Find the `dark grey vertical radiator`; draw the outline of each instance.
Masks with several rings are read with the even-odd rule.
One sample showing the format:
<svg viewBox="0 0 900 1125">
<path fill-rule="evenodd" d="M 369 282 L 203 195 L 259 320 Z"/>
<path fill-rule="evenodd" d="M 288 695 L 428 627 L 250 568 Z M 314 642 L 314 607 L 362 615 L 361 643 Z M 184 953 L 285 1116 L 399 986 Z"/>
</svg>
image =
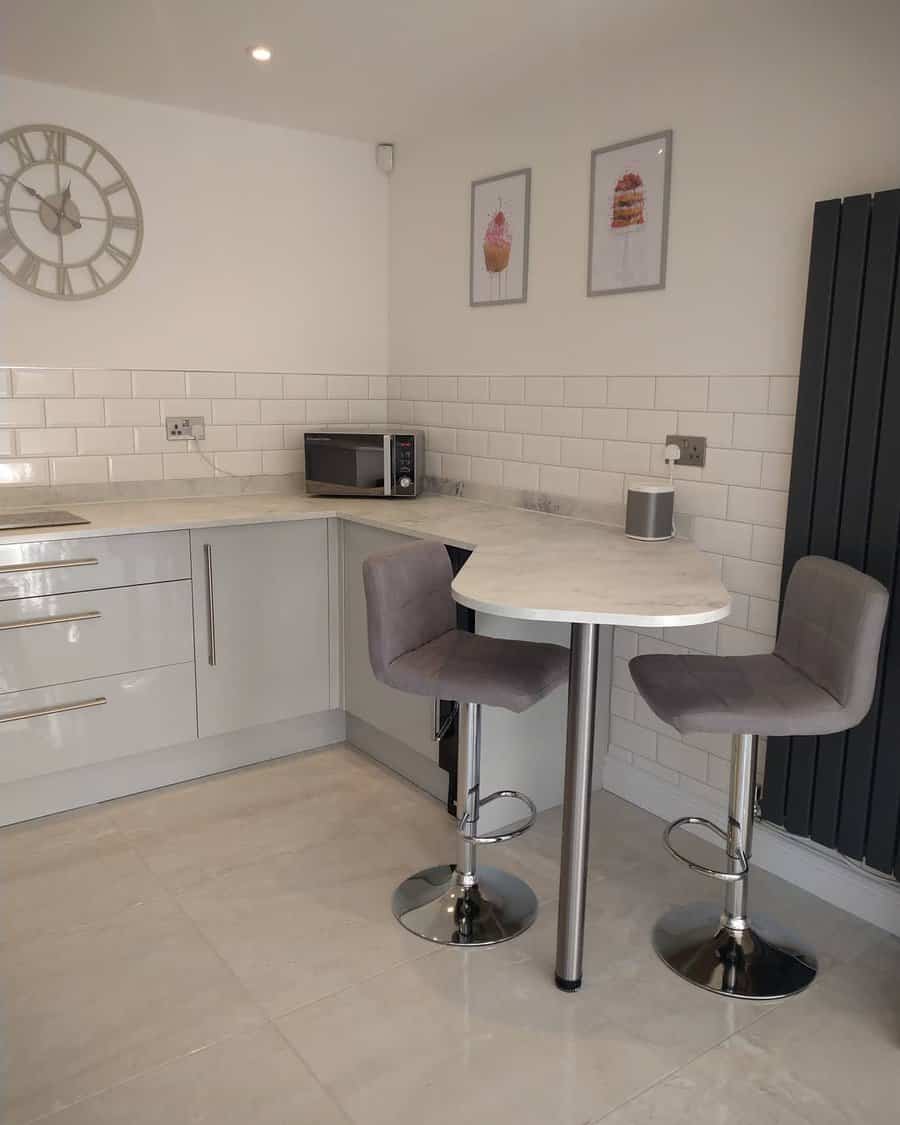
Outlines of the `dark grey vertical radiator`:
<svg viewBox="0 0 900 1125">
<path fill-rule="evenodd" d="M 798 557 L 811 553 L 840 559 L 878 578 L 893 594 L 874 707 L 865 721 L 847 735 L 769 739 L 762 803 L 764 818 L 900 879 L 900 554 L 900 286 L 897 279 L 900 244 L 900 189 L 818 203 L 815 207 L 784 555 L 784 583 Z"/>
</svg>

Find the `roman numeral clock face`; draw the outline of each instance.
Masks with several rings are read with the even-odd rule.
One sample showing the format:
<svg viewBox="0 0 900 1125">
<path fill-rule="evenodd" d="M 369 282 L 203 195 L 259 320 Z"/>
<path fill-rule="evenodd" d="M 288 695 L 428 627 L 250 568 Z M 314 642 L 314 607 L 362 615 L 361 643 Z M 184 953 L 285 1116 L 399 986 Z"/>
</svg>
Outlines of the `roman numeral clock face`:
<svg viewBox="0 0 900 1125">
<path fill-rule="evenodd" d="M 26 125 L 0 133 L 0 270 L 8 279 L 35 294 L 62 300 L 80 300 L 106 293 L 126 277 L 136 261 L 142 243 L 143 223 L 139 198 L 127 174 L 117 160 L 97 142 L 73 130 L 53 125 Z"/>
</svg>

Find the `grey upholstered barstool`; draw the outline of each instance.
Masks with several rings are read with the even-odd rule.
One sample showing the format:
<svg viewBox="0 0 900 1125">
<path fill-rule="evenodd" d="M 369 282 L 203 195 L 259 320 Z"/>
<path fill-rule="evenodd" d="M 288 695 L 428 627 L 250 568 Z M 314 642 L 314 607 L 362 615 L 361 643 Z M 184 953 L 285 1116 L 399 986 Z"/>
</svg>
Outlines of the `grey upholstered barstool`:
<svg viewBox="0 0 900 1125">
<path fill-rule="evenodd" d="M 532 889 L 519 878 L 491 867 L 476 867 L 476 845 L 500 842 L 519 836 L 532 824 L 537 811 L 528 797 L 507 789 L 482 798 L 480 794 L 481 708 L 485 704 L 521 713 L 567 680 L 569 652 L 560 646 L 480 636 L 456 629 L 456 607 L 450 592 L 452 570 L 447 551 L 441 543 L 421 542 L 370 556 L 363 564 L 370 660 L 376 678 L 389 686 L 415 694 L 458 701 L 460 721 L 457 796 L 457 864 L 432 867 L 407 878 L 393 894 L 393 910 L 400 923 L 417 935 L 445 945 L 490 945 L 517 936 L 534 921 L 538 904 Z M 501 797 L 523 801 L 530 813 L 525 823 L 491 835 L 478 835 L 479 809 Z"/>
<path fill-rule="evenodd" d="M 655 951 L 674 971 L 703 988 L 736 997 L 772 1000 L 798 992 L 814 980 L 817 967 L 815 955 L 773 924 L 748 917 L 747 892 L 752 840 L 759 736 L 823 735 L 850 729 L 864 718 L 871 706 L 889 594 L 880 583 L 844 564 L 810 555 L 796 562 L 787 584 L 779 631 L 773 654 L 728 657 L 650 654 L 631 659 L 630 670 L 637 689 L 657 716 L 681 732 L 729 732 L 734 735 L 727 830 L 699 817 L 683 817 L 667 827 L 664 841 L 672 854 L 698 871 L 727 883 L 724 911 L 713 905 L 698 904 L 673 910 L 657 921 L 653 937 Z M 711 869 L 682 857 L 670 840 L 671 832 L 685 823 L 706 826 L 725 841 L 726 870 Z"/>
</svg>

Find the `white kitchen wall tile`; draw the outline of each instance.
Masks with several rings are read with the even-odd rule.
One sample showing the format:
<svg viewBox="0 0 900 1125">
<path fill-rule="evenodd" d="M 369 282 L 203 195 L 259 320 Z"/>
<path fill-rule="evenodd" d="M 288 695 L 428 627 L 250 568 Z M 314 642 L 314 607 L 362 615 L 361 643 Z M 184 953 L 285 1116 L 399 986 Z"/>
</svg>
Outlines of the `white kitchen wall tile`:
<svg viewBox="0 0 900 1125">
<path fill-rule="evenodd" d="M 283 430 L 282 425 L 238 425 L 237 430 L 237 442 L 239 450 L 281 449 L 284 445 Z"/>
<path fill-rule="evenodd" d="M 45 404 L 46 420 L 47 426 L 102 426 L 105 420 L 104 403 L 103 399 L 48 399 Z"/>
<path fill-rule="evenodd" d="M 368 397 L 368 377 L 359 375 L 329 375 L 327 392 L 330 399 L 336 399 L 363 398 Z"/>
<path fill-rule="evenodd" d="M 774 637 L 722 624 L 719 631 L 719 655 L 730 656 L 762 655 L 771 653 L 774 643 Z"/>
<path fill-rule="evenodd" d="M 600 440 L 584 438 L 562 438 L 561 443 L 561 453 L 560 460 L 563 465 L 580 468 L 599 469 L 605 468 L 604 457 L 604 443 Z"/>
<path fill-rule="evenodd" d="M 184 372 L 145 370 L 134 370 L 132 374 L 132 386 L 134 398 L 154 398 L 158 399 L 180 397 L 186 397 L 186 381 Z"/>
<path fill-rule="evenodd" d="M 613 686 L 610 692 L 610 708 L 612 715 L 629 720 L 633 720 L 635 700 L 633 693 L 621 689 L 617 687 Z"/>
<path fill-rule="evenodd" d="M 768 409 L 770 413 L 783 414 L 794 414 L 796 409 L 799 379 L 794 377 L 771 377 L 770 382 Z"/>
<path fill-rule="evenodd" d="M 287 399 L 306 399 L 310 398 L 323 399 L 327 398 L 328 381 L 326 376 L 310 374 L 294 374 L 282 376 L 283 397 Z"/>
<path fill-rule="evenodd" d="M 775 636 L 777 631 L 779 602 L 752 596 L 750 600 L 749 627 L 753 632 Z"/>
<path fill-rule="evenodd" d="M 497 431 L 505 429 L 505 409 L 503 405 L 486 403 L 480 403 L 473 412 L 472 423 L 472 428 Z"/>
<path fill-rule="evenodd" d="M 441 424 L 443 416 L 442 404 L 438 402 L 420 401 L 414 402 L 414 421 L 417 426 L 437 426 Z"/>
<path fill-rule="evenodd" d="M 487 456 L 487 452 L 489 440 L 489 432 L 460 429 L 457 432 L 457 452 L 465 455 L 482 458 Z"/>
<path fill-rule="evenodd" d="M 634 753 L 646 758 L 655 759 L 657 750 L 657 736 L 655 731 L 650 730 L 631 721 L 617 716 L 613 716 L 610 725 L 610 740 L 616 744 Z"/>
<path fill-rule="evenodd" d="M 60 428 L 56 429 L 18 429 L 17 434 L 17 446 L 20 457 L 74 456 L 77 452 L 75 430 L 70 428 Z"/>
<path fill-rule="evenodd" d="M 706 411 L 708 398 L 708 379 L 704 377 L 656 377 L 654 405 L 657 410 L 696 411 Z"/>
<path fill-rule="evenodd" d="M 267 475 L 284 475 L 304 472 L 304 459 L 302 450 L 290 449 L 262 451 L 262 472 Z"/>
<path fill-rule="evenodd" d="M 699 625 L 669 628 L 663 629 L 663 639 L 668 642 L 678 644 L 706 654 L 715 654 L 717 650 L 718 623 L 708 623 Z"/>
<path fill-rule="evenodd" d="M 565 468 L 553 465 L 539 465 L 539 487 L 541 491 L 552 495 L 569 496 L 577 496 L 578 492 L 580 479 L 578 470 L 573 468 Z"/>
<path fill-rule="evenodd" d="M 472 457 L 470 469 L 472 481 L 483 485 L 499 486 L 502 482 L 502 462 L 491 459 Z"/>
<path fill-rule="evenodd" d="M 781 528 L 785 526 L 787 506 L 787 494 L 765 489 L 731 487 L 728 499 L 727 515 L 729 519 Z"/>
<path fill-rule="evenodd" d="M 532 434 L 525 434 L 523 438 L 522 456 L 524 460 L 544 465 L 555 465 L 560 463 L 561 455 L 561 438 L 554 436 L 547 436 Z"/>
<path fill-rule="evenodd" d="M 650 446 L 645 443 L 640 443 L 616 441 L 605 441 L 603 449 L 603 466 L 606 471 L 626 473 L 645 473 L 649 472 L 650 454 Z"/>
<path fill-rule="evenodd" d="M 368 394 L 369 398 L 376 399 L 386 400 L 388 396 L 387 383 L 387 376 L 368 376 L 368 385 L 369 389 Z"/>
<path fill-rule="evenodd" d="M 539 473 L 538 466 L 515 461 L 502 461 L 502 482 L 504 486 L 515 489 L 535 491 L 539 488 Z"/>
<path fill-rule="evenodd" d="M 218 425 L 252 424 L 260 422 L 260 401 L 253 399 L 237 399 L 235 400 L 213 400 L 211 404 L 213 424 Z"/>
<path fill-rule="evenodd" d="M 654 401 L 655 379 L 645 377 L 623 377 L 618 376 L 607 379 L 607 405 L 638 409 L 644 408 L 648 409 L 653 407 Z"/>
<path fill-rule="evenodd" d="M 456 401 L 458 397 L 458 378 L 450 376 L 433 376 L 428 378 L 427 394 L 430 400 L 442 402 L 449 402 Z"/>
<path fill-rule="evenodd" d="M 727 486 L 719 484 L 683 480 L 677 483 L 675 491 L 675 512 L 695 516 L 707 516 L 715 518 L 725 518 L 729 491 Z"/>
<path fill-rule="evenodd" d="M 40 399 L 4 399 L 0 412 L 0 426 L 9 427 L 20 427 L 24 426 L 39 427 L 45 425 L 44 401 Z"/>
<path fill-rule="evenodd" d="M 745 414 L 736 413 L 734 417 L 733 445 L 737 448 L 786 453 L 792 451 L 794 420 L 792 415 Z"/>
<path fill-rule="evenodd" d="M 670 768 L 663 766 L 655 760 L 650 759 L 637 755 L 632 760 L 635 768 L 643 772 L 647 773 L 672 786 L 679 784 L 679 774 Z"/>
<path fill-rule="evenodd" d="M 615 657 L 625 660 L 630 660 L 638 654 L 638 635 L 632 630 L 622 627 L 616 627 L 614 631 L 613 649 Z"/>
<path fill-rule="evenodd" d="M 470 479 L 471 461 L 469 457 L 450 453 L 442 453 L 442 473 L 445 478 L 458 481 L 466 481 Z"/>
<path fill-rule="evenodd" d="M 791 454 L 765 452 L 763 456 L 762 487 L 788 492 L 790 480 L 791 462 Z"/>
<path fill-rule="evenodd" d="M 349 403 L 350 419 L 351 424 L 383 424 L 387 423 L 388 409 L 387 400 L 363 399 L 351 399 Z"/>
<path fill-rule="evenodd" d="M 769 379 L 764 377 L 724 376 L 726 377 L 711 377 L 709 383 L 709 397 L 708 410 L 713 411 L 766 411 L 769 393 Z"/>
<path fill-rule="evenodd" d="M 582 433 L 584 437 L 599 438 L 607 438 L 615 440 L 622 440 L 626 439 L 628 420 L 628 411 L 624 409 L 608 408 L 585 408 L 583 412 Z"/>
<path fill-rule="evenodd" d="M 647 631 L 640 631 L 638 638 L 638 650 L 640 655 L 651 654 L 676 655 L 684 655 L 689 651 L 686 645 L 666 640 L 661 636 L 652 635 Z M 678 629 L 668 631 L 677 635 Z M 666 630 L 659 630 L 660 634 Z"/>
<path fill-rule="evenodd" d="M 746 558 L 751 557 L 751 546 L 753 529 L 751 525 L 718 519 L 713 519 L 703 516 L 695 516 L 693 528 L 693 540 L 700 549 L 723 555 Z"/>
<path fill-rule="evenodd" d="M 225 398 L 234 397 L 236 384 L 234 374 L 229 372 L 186 372 L 186 393 L 189 398 Z"/>
<path fill-rule="evenodd" d="M 196 479 L 212 477 L 214 474 L 211 456 L 208 463 L 199 453 L 191 452 L 189 453 L 164 453 L 163 458 L 163 471 L 165 479 Z"/>
<path fill-rule="evenodd" d="M 677 432 L 683 435 L 692 436 L 703 436 L 707 438 L 707 442 L 710 447 L 728 448 L 732 447 L 733 415 L 727 413 L 709 412 L 694 412 L 680 411 L 678 415 Z"/>
<path fill-rule="evenodd" d="M 534 405 L 512 405 L 504 407 L 505 429 L 520 433 L 540 433 L 542 425 L 541 407 Z"/>
<path fill-rule="evenodd" d="M 16 433 L 12 428 L 0 429 L 0 457 L 14 457 L 16 453 Z"/>
<path fill-rule="evenodd" d="M 543 433 L 564 436 L 580 436 L 582 423 L 582 411 L 579 407 L 541 407 L 541 429 Z"/>
<path fill-rule="evenodd" d="M 520 403 L 524 401 L 524 378 L 520 376 L 513 377 L 507 376 L 490 376 L 490 399 L 495 402 L 510 403 Z"/>
<path fill-rule="evenodd" d="M 16 397 L 72 397 L 74 393 L 73 373 L 71 369 L 13 369 L 13 392 Z"/>
<path fill-rule="evenodd" d="M 161 454 L 136 454 L 132 455 L 112 456 L 109 459 L 109 476 L 111 481 L 118 482 L 128 482 L 163 479 L 163 463 Z"/>
<path fill-rule="evenodd" d="M 753 531 L 750 557 L 755 560 L 781 565 L 783 559 L 784 545 L 784 530 L 777 528 L 762 526 L 754 526 Z"/>
<path fill-rule="evenodd" d="M 723 576 L 727 590 L 777 600 L 779 595 L 781 567 L 760 562 L 726 557 L 724 561 Z"/>
<path fill-rule="evenodd" d="M 442 467 L 441 454 L 426 451 L 425 462 L 425 472 L 427 477 L 441 477 L 442 473 Z"/>
<path fill-rule="evenodd" d="M 701 781 L 706 781 L 708 756 L 704 751 L 661 734 L 657 738 L 657 760 L 660 764 L 678 772 Z"/>
<path fill-rule="evenodd" d="M 388 399 L 388 415 L 390 422 L 400 425 L 412 424 L 413 420 L 413 403 L 394 399 Z"/>
<path fill-rule="evenodd" d="M 665 445 L 665 439 L 668 434 L 676 432 L 678 417 L 676 413 L 667 411 L 633 409 L 628 411 L 627 432 L 627 440 L 632 441 L 638 441 Z"/>
<path fill-rule="evenodd" d="M 148 399 L 129 399 L 106 398 L 104 402 L 104 417 L 106 426 L 148 426 L 160 424 L 160 400 Z"/>
<path fill-rule="evenodd" d="M 77 456 L 50 459 L 50 468 L 52 484 L 57 485 L 106 482 L 109 478 L 108 469 L 108 458 L 104 456 Z"/>
<path fill-rule="evenodd" d="M 703 479 L 703 469 L 692 466 L 682 466 L 676 461 L 669 464 L 665 459 L 666 446 L 661 444 L 650 444 L 650 476 L 657 476 L 667 477 L 671 475 L 676 482 L 681 479 L 699 481 Z M 708 447 L 707 455 L 711 449 Z"/>
<path fill-rule="evenodd" d="M 451 426 L 455 428 L 471 428 L 473 415 L 473 404 L 461 402 L 443 402 L 442 407 L 442 421 L 445 426 Z"/>
<path fill-rule="evenodd" d="M 719 483 L 749 486 L 758 486 L 761 480 L 762 466 L 762 453 L 740 449 L 708 448 L 705 466 L 702 471 L 702 480 Z"/>
<path fill-rule="evenodd" d="M 158 425 L 150 427 L 134 427 L 135 452 L 140 453 L 161 453 L 176 450 L 181 446 L 186 446 L 188 443 L 169 442 L 163 426 Z"/>
<path fill-rule="evenodd" d="M 280 374 L 260 373 L 236 373 L 236 397 L 241 398 L 282 398 L 284 393 L 283 378 Z"/>
<path fill-rule="evenodd" d="M 490 397 L 490 382 L 488 376 L 459 376 L 458 381 L 458 396 L 460 400 L 471 402 L 488 402 Z"/>
<path fill-rule="evenodd" d="M 74 387 L 76 397 L 124 398 L 130 399 L 132 395 L 132 379 L 130 370 L 75 370 L 74 375 Z"/>
<path fill-rule="evenodd" d="M 564 401 L 564 381 L 562 377 L 531 376 L 525 379 L 525 402 L 539 405 L 561 405 Z"/>
<path fill-rule="evenodd" d="M 439 453 L 456 453 L 456 432 L 453 428 L 431 427 L 426 431 L 425 442 L 426 449 Z"/>
<path fill-rule="evenodd" d="M 289 400 L 263 400 L 260 404 L 260 420 L 262 424 L 290 424 L 297 425 L 307 422 L 306 400 L 294 399 Z"/>
<path fill-rule="evenodd" d="M 262 471 L 262 454 L 258 451 L 243 451 L 241 452 L 223 452 L 215 453 L 212 457 L 217 475 L 226 474 L 241 476 L 259 475 Z"/>
<path fill-rule="evenodd" d="M 307 405 L 307 423 L 311 425 L 321 425 L 331 423 L 349 422 L 349 403 L 345 400 L 308 400 Z"/>
<path fill-rule="evenodd" d="M 579 473 L 579 496 L 583 499 L 604 504 L 621 504 L 624 500 L 624 475 L 620 473 L 585 469 L 581 469 Z"/>
<path fill-rule="evenodd" d="M 606 406 L 608 398 L 608 381 L 606 377 L 600 376 L 577 377 L 569 376 L 564 379 L 564 401 L 567 406 L 580 406 L 589 407 Z"/>
<path fill-rule="evenodd" d="M 634 693 L 636 689 L 630 673 L 628 660 L 616 658 L 613 662 L 613 684 L 621 689 Z"/>
<path fill-rule="evenodd" d="M 310 428 L 306 426 L 296 426 L 286 425 L 284 428 L 284 449 L 304 451 L 305 446 L 305 435 Z"/>
<path fill-rule="evenodd" d="M 193 416 L 202 417 L 208 424 L 212 419 L 212 408 L 210 399 L 163 399 L 160 403 L 160 424 L 165 424 L 165 418 L 172 416 Z"/>
<path fill-rule="evenodd" d="M 0 398 L 6 398 L 12 396 L 12 374 L 10 369 L 6 368 L 0 368 Z"/>
<path fill-rule="evenodd" d="M 523 439 L 521 434 L 500 432 L 488 432 L 488 457 L 503 460 L 522 460 Z"/>
<path fill-rule="evenodd" d="M 731 606 L 729 616 L 725 619 L 729 625 L 740 628 L 747 628 L 749 617 L 749 595 L 733 591 L 729 591 Z"/>
<path fill-rule="evenodd" d="M 203 451 L 208 453 L 212 452 L 229 451 L 236 449 L 236 427 L 231 425 L 208 425 L 205 429 L 205 438 L 199 443 Z M 169 443 L 168 449 L 173 450 L 173 445 Z"/>
<path fill-rule="evenodd" d="M 133 429 L 129 427 L 104 426 L 100 427 L 81 428 L 77 429 L 77 453 L 81 455 L 102 454 L 110 455 L 132 453 L 134 449 Z"/>
<path fill-rule="evenodd" d="M 710 756 L 707 762 L 707 784 L 725 793 L 730 791 L 730 762 Z"/>
<path fill-rule="evenodd" d="M 415 400 L 424 400 L 428 398 L 428 381 L 427 377 L 419 376 L 404 376 L 401 381 L 402 395 L 403 398 Z"/>
<path fill-rule="evenodd" d="M 49 464 L 47 460 L 39 459 L 31 459 L 27 460 L 18 460 L 0 461 L 0 485 L 48 485 L 50 480 L 49 473 Z"/>
</svg>

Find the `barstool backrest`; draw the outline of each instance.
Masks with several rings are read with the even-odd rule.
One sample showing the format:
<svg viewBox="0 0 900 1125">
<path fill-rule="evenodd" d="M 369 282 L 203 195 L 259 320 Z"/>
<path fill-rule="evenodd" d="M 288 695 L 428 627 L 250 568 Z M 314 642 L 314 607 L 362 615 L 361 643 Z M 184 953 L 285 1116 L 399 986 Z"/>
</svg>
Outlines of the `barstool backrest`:
<svg viewBox="0 0 900 1125">
<path fill-rule="evenodd" d="M 451 594 L 452 569 L 447 551 L 440 542 L 423 541 L 371 555 L 363 562 L 363 576 L 367 607 L 368 641 L 371 665 L 377 680 L 388 682 L 387 671 L 390 664 L 399 657 L 456 628 L 456 609 Z"/>
<path fill-rule="evenodd" d="M 845 564 L 819 556 L 805 556 L 795 564 L 787 585 L 778 635 L 774 651 L 777 656 L 798 669 L 837 700 L 847 712 L 847 727 L 854 726 L 864 718 L 871 706 L 877 674 L 879 653 L 889 600 L 888 591 L 877 580 Z"/>
</svg>

